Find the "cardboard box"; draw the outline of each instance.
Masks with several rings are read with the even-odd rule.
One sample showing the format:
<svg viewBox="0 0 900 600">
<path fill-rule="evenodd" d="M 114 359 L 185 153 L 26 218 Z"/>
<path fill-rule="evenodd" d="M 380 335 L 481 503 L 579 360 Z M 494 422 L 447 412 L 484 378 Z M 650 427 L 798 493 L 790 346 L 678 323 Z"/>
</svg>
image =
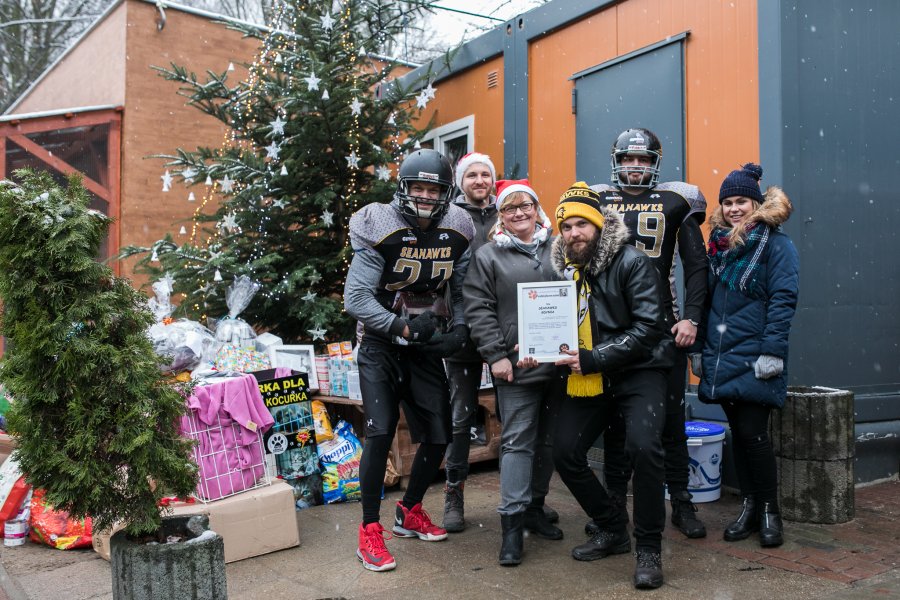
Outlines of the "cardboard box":
<svg viewBox="0 0 900 600">
<path fill-rule="evenodd" d="M 193 504 L 177 503 L 171 505 L 174 515 L 205 514 L 209 516 L 210 529 L 221 535 L 224 541 L 226 563 L 261 555 L 299 545 L 299 533 L 297 527 L 293 488 L 277 478 L 268 486 L 255 489 L 209 503 L 197 502 Z M 110 559 L 109 540 L 111 535 L 122 527 L 116 527 L 110 532 L 95 532 L 93 538 L 93 549 L 106 560 Z"/>
<path fill-rule="evenodd" d="M 348 396 L 350 399 L 361 400 L 362 399 L 359 375 L 359 371 L 351 371 L 347 373 L 348 383 Z"/>
<path fill-rule="evenodd" d="M 16 444 L 14 438 L 4 433 L 0 433 L 0 464 L 15 450 Z"/>
</svg>

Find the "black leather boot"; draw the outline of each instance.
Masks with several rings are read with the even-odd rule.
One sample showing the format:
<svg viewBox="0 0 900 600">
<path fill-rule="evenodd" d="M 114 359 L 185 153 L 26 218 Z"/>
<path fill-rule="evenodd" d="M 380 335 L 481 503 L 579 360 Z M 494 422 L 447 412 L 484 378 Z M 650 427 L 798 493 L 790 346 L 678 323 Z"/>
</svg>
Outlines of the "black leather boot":
<svg viewBox="0 0 900 600">
<path fill-rule="evenodd" d="M 621 531 L 613 531 L 601 530 L 592 536 L 587 542 L 576 547 L 572 551 L 572 555 L 576 560 L 585 561 L 591 561 L 603 558 L 613 554 L 620 554 L 629 552 L 631 548 L 630 538 L 626 530 L 622 529 Z"/>
<path fill-rule="evenodd" d="M 557 511 L 550 507 L 544 504 L 543 511 L 545 516 L 548 522 L 554 524 L 559 521 L 559 515 Z"/>
<path fill-rule="evenodd" d="M 638 548 L 635 554 L 636 558 L 636 567 L 633 578 L 634 588 L 641 589 L 655 589 L 661 587 L 664 582 L 664 578 L 662 568 L 661 553 L 659 552 L 645 550 Z"/>
<path fill-rule="evenodd" d="M 512 515 L 501 515 L 502 537 L 501 547 L 499 555 L 499 564 L 505 566 L 514 566 L 518 565 L 522 562 L 523 544 L 523 532 L 525 513 L 519 513 Z"/>
<path fill-rule="evenodd" d="M 759 529 L 759 522 L 755 496 L 750 495 L 743 498 L 742 511 L 735 521 L 728 525 L 724 531 L 723 537 L 725 541 L 737 541 L 745 539 L 752 533 Z"/>
<path fill-rule="evenodd" d="M 701 538 L 706 537 L 706 529 L 702 521 L 696 516 L 697 508 L 692 502 L 692 496 L 686 489 L 670 495 L 672 510 L 671 522 L 688 538 Z"/>
<path fill-rule="evenodd" d="M 551 540 L 559 540 L 563 539 L 563 533 L 561 529 L 552 524 L 546 516 L 542 506 L 529 506 L 526 510 L 524 518 L 524 528 L 540 537 Z"/>
<path fill-rule="evenodd" d="M 776 502 L 763 502 L 759 508 L 759 518 L 758 523 L 759 529 L 760 545 L 763 547 L 776 547 L 783 544 L 783 525 L 778 506 Z"/>
<path fill-rule="evenodd" d="M 465 481 L 461 481 L 457 483 L 452 483 L 448 482 L 445 489 L 445 501 L 444 514 L 442 526 L 446 531 L 455 533 L 463 531 L 465 527 L 464 510 L 464 491 Z"/>
</svg>

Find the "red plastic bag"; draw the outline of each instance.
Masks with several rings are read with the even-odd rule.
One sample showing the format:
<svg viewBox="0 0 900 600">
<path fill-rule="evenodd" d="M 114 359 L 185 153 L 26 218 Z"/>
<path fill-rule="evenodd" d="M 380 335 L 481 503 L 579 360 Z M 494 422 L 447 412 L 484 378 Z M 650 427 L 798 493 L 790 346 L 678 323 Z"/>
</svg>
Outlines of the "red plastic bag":
<svg viewBox="0 0 900 600">
<path fill-rule="evenodd" d="M 0 537 L 3 537 L 5 521 L 15 518 L 25 499 L 28 493 L 31 488 L 25 481 L 24 477 L 19 477 L 13 485 L 0 510 Z"/>
<path fill-rule="evenodd" d="M 30 539 L 35 542 L 40 543 L 62 550 L 92 547 L 91 522 L 90 516 L 83 520 L 77 520 L 70 518 L 67 512 L 55 510 L 44 501 L 44 490 L 35 489 L 31 502 L 31 522 Z"/>
</svg>

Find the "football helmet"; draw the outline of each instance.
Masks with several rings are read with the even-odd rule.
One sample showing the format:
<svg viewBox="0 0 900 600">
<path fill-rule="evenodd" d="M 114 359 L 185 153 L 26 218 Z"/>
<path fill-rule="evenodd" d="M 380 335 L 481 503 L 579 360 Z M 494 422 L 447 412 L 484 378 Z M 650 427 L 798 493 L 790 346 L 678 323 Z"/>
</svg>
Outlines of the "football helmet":
<svg viewBox="0 0 900 600">
<path fill-rule="evenodd" d="M 397 191 L 394 196 L 399 205 L 401 212 L 411 224 L 418 227 L 418 219 L 429 219 L 435 222 L 439 221 L 447 211 L 451 202 L 453 187 L 453 171 L 450 162 L 440 152 L 430 149 L 422 149 L 411 153 L 402 163 L 399 170 Z M 428 199 L 411 195 L 409 191 L 413 182 L 431 183 L 440 187 L 440 193 L 437 199 Z"/>
<path fill-rule="evenodd" d="M 657 185 L 659 179 L 662 150 L 660 142 L 656 135 L 647 129 L 641 128 L 632 128 L 621 133 L 614 142 L 611 152 L 611 182 L 617 186 L 651 188 Z M 634 155 L 649 156 L 654 160 L 650 166 L 622 166 L 621 161 L 624 156 L 629 154 Z M 639 184 L 630 183 L 628 177 L 629 173 L 639 173 L 643 175 Z"/>
</svg>

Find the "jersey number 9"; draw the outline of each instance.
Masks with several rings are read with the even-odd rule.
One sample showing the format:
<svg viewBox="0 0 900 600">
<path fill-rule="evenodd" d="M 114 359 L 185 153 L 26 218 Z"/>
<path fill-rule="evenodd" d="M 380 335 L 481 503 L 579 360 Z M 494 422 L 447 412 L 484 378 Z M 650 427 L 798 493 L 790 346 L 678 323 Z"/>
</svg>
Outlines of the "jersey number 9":
<svg viewBox="0 0 900 600">
<path fill-rule="evenodd" d="M 660 256 L 662 248 L 665 229 L 665 214 L 661 212 L 641 212 L 638 216 L 638 222 L 635 246 L 652 258 L 656 258 Z"/>
</svg>

